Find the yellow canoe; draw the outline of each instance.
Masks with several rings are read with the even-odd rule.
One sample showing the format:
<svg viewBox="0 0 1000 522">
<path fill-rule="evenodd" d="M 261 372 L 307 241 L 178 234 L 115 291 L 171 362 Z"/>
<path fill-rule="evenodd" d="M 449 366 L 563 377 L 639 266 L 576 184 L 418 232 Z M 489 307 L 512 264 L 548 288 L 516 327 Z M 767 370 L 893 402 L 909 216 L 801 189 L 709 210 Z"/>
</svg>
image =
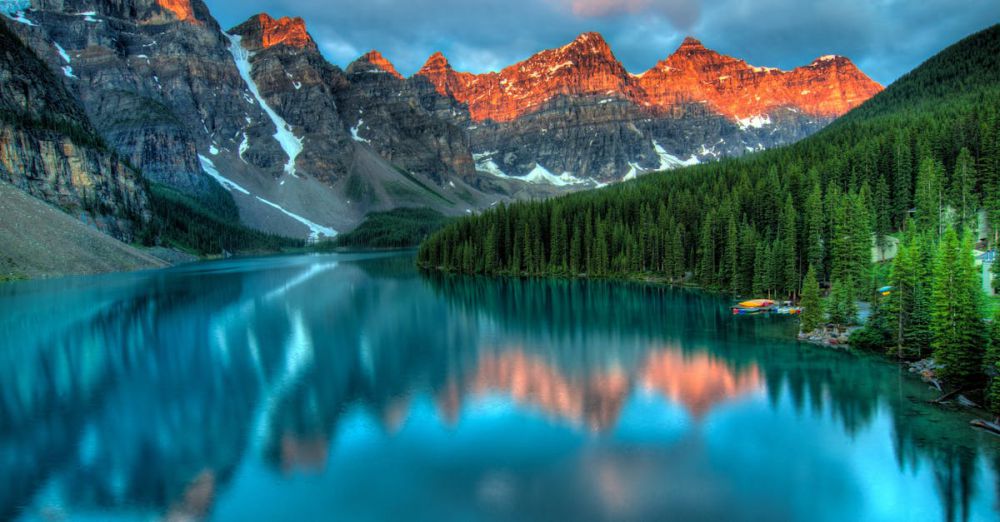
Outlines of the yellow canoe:
<svg viewBox="0 0 1000 522">
<path fill-rule="evenodd" d="M 775 302 L 771 300 L 763 299 L 759 299 L 757 300 L 753 300 L 741 302 L 738 306 L 745 308 L 761 308 L 774 306 Z"/>
</svg>

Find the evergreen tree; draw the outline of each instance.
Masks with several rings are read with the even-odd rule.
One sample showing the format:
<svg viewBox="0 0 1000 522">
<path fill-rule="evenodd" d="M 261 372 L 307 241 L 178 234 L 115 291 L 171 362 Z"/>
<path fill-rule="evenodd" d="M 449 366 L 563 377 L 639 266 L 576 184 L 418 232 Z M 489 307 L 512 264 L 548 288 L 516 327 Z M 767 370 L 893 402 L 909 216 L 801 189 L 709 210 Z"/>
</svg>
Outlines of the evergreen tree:
<svg viewBox="0 0 1000 522">
<path fill-rule="evenodd" d="M 850 281 L 844 281 L 836 280 L 832 282 L 830 297 L 830 302 L 828 307 L 830 322 L 842 328 L 854 324 L 857 320 L 858 308 L 854 297 L 855 293 L 850 286 Z"/>
<path fill-rule="evenodd" d="M 780 281 L 779 288 L 786 295 L 794 296 L 797 292 L 799 287 L 797 244 L 797 214 L 792 201 L 791 194 L 786 199 L 782 214 L 779 244 L 779 263 Z"/>
<path fill-rule="evenodd" d="M 727 226 L 727 230 L 722 270 L 726 273 L 729 291 L 734 294 L 741 294 L 740 279 L 740 264 L 739 249 L 740 245 L 739 236 L 739 229 L 735 217 L 730 216 Z"/>
<path fill-rule="evenodd" d="M 710 211 L 706 217 L 702 224 L 699 245 L 699 256 L 702 262 L 698 268 L 698 278 L 705 286 L 711 286 L 715 284 L 716 268 L 715 269 L 716 257 L 716 242 L 713 236 L 714 212 Z"/>
<path fill-rule="evenodd" d="M 754 258 L 752 291 L 754 295 L 761 296 L 767 294 L 769 288 L 768 260 L 769 255 L 767 242 L 757 242 L 755 254 Z"/>
<path fill-rule="evenodd" d="M 805 204 L 804 224 L 806 240 L 806 261 L 821 273 L 824 256 L 823 232 L 824 226 L 822 191 L 818 182 L 813 185 Z"/>
<path fill-rule="evenodd" d="M 838 209 L 835 214 L 833 228 L 833 238 L 831 242 L 831 279 L 840 281 L 845 291 L 856 292 L 867 286 L 869 270 L 871 262 L 871 229 L 864 194 L 850 194 L 839 198 Z M 853 299 L 858 297 L 857 293 L 852 293 Z"/>
<path fill-rule="evenodd" d="M 484 272 L 487 274 L 494 274 L 498 269 L 497 234 L 495 228 L 490 228 L 485 239 L 484 250 Z"/>
<path fill-rule="evenodd" d="M 802 298 L 800 302 L 802 309 L 800 330 L 804 333 L 809 333 L 814 331 L 823 325 L 824 313 L 820 296 L 820 289 L 818 284 L 816 271 L 814 266 L 810 265 L 803 283 L 802 294 Z"/>
<path fill-rule="evenodd" d="M 867 184 L 864 184 L 860 192 L 851 199 L 850 225 L 853 229 L 851 236 L 851 261 L 856 290 L 868 290 L 862 295 L 867 295 L 872 289 L 870 274 L 871 275 L 873 239 L 873 224 L 872 199 Z"/>
<path fill-rule="evenodd" d="M 889 246 L 888 237 L 892 230 L 892 210 L 890 207 L 890 198 L 888 185 L 884 177 L 879 177 L 876 186 L 874 197 L 874 214 L 873 229 L 879 254 L 879 261 L 884 261 L 884 254 L 887 247 Z"/>
<path fill-rule="evenodd" d="M 917 291 L 916 286 L 920 283 L 917 279 L 915 263 L 915 247 L 911 244 L 912 238 L 908 238 L 899 244 L 896 256 L 893 260 L 890 275 L 890 282 L 893 289 L 889 297 L 887 306 L 896 356 L 901 359 L 905 357 L 905 334 L 910 330 L 914 307 L 915 295 Z"/>
<path fill-rule="evenodd" d="M 932 313 L 931 318 L 932 344 L 935 360 L 944 366 L 941 376 L 957 387 L 973 384 L 979 374 L 983 358 L 984 328 L 981 313 L 981 289 L 971 250 L 971 244 L 964 240 L 960 241 L 954 229 L 949 228 L 945 233 L 938 248 L 934 274 Z"/>
<path fill-rule="evenodd" d="M 912 202 L 912 186 L 913 182 L 912 165 L 912 156 L 910 138 L 905 133 L 901 132 L 896 135 L 894 150 L 893 190 L 895 198 L 893 206 L 894 222 L 897 228 L 902 228 L 908 217 Z"/>
<path fill-rule="evenodd" d="M 909 319 L 904 336 L 904 343 L 917 358 L 921 358 L 931 350 L 931 316 L 933 284 L 934 245 L 928 233 L 916 235 L 913 249 L 910 254 L 911 270 L 911 284 L 913 289 Z"/>
<path fill-rule="evenodd" d="M 875 351 L 884 351 L 893 344 L 893 332 L 890 325 L 891 316 L 884 300 L 876 298 L 872 303 L 871 312 L 863 327 L 853 332 L 850 337 L 850 344 L 854 347 L 861 349 Z"/>
<path fill-rule="evenodd" d="M 974 161 L 968 148 L 963 147 L 956 161 L 954 173 L 951 180 L 950 194 L 951 204 L 956 214 L 956 225 L 961 231 L 975 225 L 975 212 L 978 207 L 978 202 L 974 192 L 976 180 Z"/>
<path fill-rule="evenodd" d="M 579 221 L 574 221 L 573 232 L 570 247 L 570 271 L 571 275 L 576 276 L 580 274 L 583 269 L 582 258 L 583 260 L 583 240 Z"/>
<path fill-rule="evenodd" d="M 918 173 L 915 198 L 916 202 L 916 218 L 921 229 L 934 231 L 936 235 L 941 235 L 941 215 L 943 211 L 943 197 L 942 184 L 939 164 L 930 157 L 922 159 Z"/>
</svg>

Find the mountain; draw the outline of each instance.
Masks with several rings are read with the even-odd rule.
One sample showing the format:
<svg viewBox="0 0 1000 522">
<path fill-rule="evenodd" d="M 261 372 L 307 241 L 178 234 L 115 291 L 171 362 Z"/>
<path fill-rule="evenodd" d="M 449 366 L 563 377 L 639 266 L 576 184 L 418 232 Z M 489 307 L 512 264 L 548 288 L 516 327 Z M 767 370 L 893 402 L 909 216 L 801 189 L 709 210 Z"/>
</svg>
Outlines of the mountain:
<svg viewBox="0 0 1000 522">
<path fill-rule="evenodd" d="M 844 58 L 823 59 L 788 73 L 756 67 L 716 54 L 689 39 L 668 59 L 640 76 L 628 73 L 599 33 L 587 33 L 559 49 L 547 50 L 498 72 L 476 75 L 454 71 L 444 56 L 436 53 L 417 74 L 405 79 L 387 58 L 373 50 L 342 69 L 326 61 L 302 19 L 256 15 L 224 32 L 202 0 L 12 0 L 2 3 L 6 23 L 41 58 L 90 119 L 97 136 L 150 181 L 210 213 L 270 233 L 317 240 L 355 227 L 370 213 L 405 207 L 425 207 L 448 216 L 464 215 L 506 201 L 547 197 L 662 170 L 774 146 L 804 138 L 879 89 Z"/>
<path fill-rule="evenodd" d="M 149 178 L 205 205 L 238 214 L 243 223 L 268 232 L 301 237 L 331 236 L 360 222 L 368 212 L 404 206 L 429 207 L 453 216 L 495 202 L 461 180 L 476 175 L 464 132 L 428 114 L 414 100 L 399 97 L 393 87 L 365 81 L 364 74 L 343 71 L 324 60 L 301 19 L 275 19 L 261 14 L 224 33 L 201 0 L 127 0 L 111 3 L 95 0 L 52 1 L 35 0 L 27 10 L 11 12 L 12 27 L 63 79 L 64 85 L 80 99 L 103 138 Z M 367 121 L 359 114 L 368 108 Z"/>
<path fill-rule="evenodd" d="M 951 218 L 968 225 L 981 209 L 986 211 L 992 246 L 1000 229 L 1000 26 L 994 26 L 952 45 L 819 133 L 792 145 L 736 159 L 730 159 L 544 201 L 503 206 L 450 224 L 422 244 L 418 260 L 423 266 L 450 271 L 509 275 L 636 276 L 689 281 L 741 295 L 796 296 L 807 268 L 813 265 L 822 281 L 834 281 L 867 292 L 873 236 L 883 246 L 909 223 L 934 223 L 942 213 L 938 206 L 955 210 Z M 854 91 L 844 86 L 841 95 L 822 100 L 806 94 L 802 110 L 826 111 L 840 103 L 854 104 Z M 819 78 L 855 76 L 840 58 L 821 59 L 807 69 L 820 69 Z M 678 54 L 704 57 L 705 53 L 690 39 Z M 785 73 L 793 86 L 797 75 L 818 74 L 798 70 Z M 760 81 L 761 89 L 780 92 Z M 743 66 L 726 60 L 729 69 Z"/>
<path fill-rule="evenodd" d="M 399 207 L 429 207 L 452 215 L 485 205 L 482 195 L 464 185 L 459 177 L 473 175 L 471 156 L 466 138 L 460 130 L 432 116 L 403 91 L 401 80 L 390 64 L 374 52 L 367 54 L 344 71 L 324 59 L 301 19 L 276 19 L 261 13 L 228 31 L 238 63 L 256 94 L 269 109 L 279 128 L 287 129 L 277 140 L 285 145 L 285 154 L 259 162 L 266 163 L 288 158 L 284 170 L 292 177 L 306 177 L 320 182 L 331 196 L 325 201 L 316 200 L 309 205 L 335 208 L 340 220 L 357 223 L 369 212 Z M 258 153 L 252 144 L 245 146 L 242 158 Z M 393 71 L 385 75 L 385 66 Z"/>
<path fill-rule="evenodd" d="M 641 75 L 632 75 L 621 65 L 604 39 L 598 33 L 586 33 L 561 48 L 544 51 L 498 72 L 478 75 L 456 72 L 441 53 L 434 54 L 414 77 L 428 80 L 440 96 L 453 100 L 462 113 L 456 124 L 468 122 L 479 170 L 499 176 L 519 176 L 556 183 L 580 184 L 590 180 L 603 183 L 651 170 L 660 170 L 793 142 L 810 134 L 882 90 L 880 86 L 858 70 L 846 57 L 825 56 L 804 67 L 787 72 L 772 68 L 751 66 L 746 62 L 711 51 L 689 36 L 672 55 Z"/>
</svg>

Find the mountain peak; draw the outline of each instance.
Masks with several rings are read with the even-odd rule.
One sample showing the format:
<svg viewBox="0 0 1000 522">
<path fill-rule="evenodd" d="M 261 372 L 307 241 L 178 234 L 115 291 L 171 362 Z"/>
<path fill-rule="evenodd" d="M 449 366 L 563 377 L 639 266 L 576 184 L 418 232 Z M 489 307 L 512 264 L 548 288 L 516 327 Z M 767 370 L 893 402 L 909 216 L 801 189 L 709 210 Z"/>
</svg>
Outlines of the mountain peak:
<svg viewBox="0 0 1000 522">
<path fill-rule="evenodd" d="M 230 30 L 228 33 L 242 35 L 244 46 L 249 49 L 265 49 L 280 45 L 284 45 L 297 48 L 315 47 L 315 44 L 307 31 L 305 23 L 300 17 L 292 18 L 286 17 L 275 19 L 267 13 L 261 13 L 252 17 L 242 24 Z"/>
<path fill-rule="evenodd" d="M 438 51 L 430 56 L 417 74 L 425 74 L 433 72 L 444 71 L 451 69 L 450 61 L 444 56 L 442 52 Z"/>
<path fill-rule="evenodd" d="M 580 54 L 588 54 L 614 56 L 610 47 L 602 35 L 597 32 L 586 32 L 581 34 L 571 42 L 558 50 L 564 52 L 572 52 Z"/>
<path fill-rule="evenodd" d="M 190 0 L 157 0 L 157 4 L 163 9 L 173 14 L 178 20 L 183 21 L 194 20 L 195 18 L 194 12 Z"/>
<path fill-rule="evenodd" d="M 812 67 L 821 66 L 844 65 L 854 65 L 848 58 L 837 55 L 825 55 L 815 59 L 809 66 Z"/>
<path fill-rule="evenodd" d="M 686 36 L 682 43 L 680 47 L 682 49 L 686 48 L 689 49 L 703 49 L 705 48 L 701 41 L 696 38 L 692 36 Z"/>
<path fill-rule="evenodd" d="M 573 42 L 584 43 L 591 43 L 606 44 L 606 43 L 602 34 L 598 32 L 592 31 L 581 33 Z"/>
<path fill-rule="evenodd" d="M 399 79 L 403 79 L 403 77 L 389 60 L 384 57 L 378 50 L 372 50 L 360 57 L 358 61 L 363 61 L 375 66 L 379 69 Z"/>
<path fill-rule="evenodd" d="M 707 53 L 715 53 L 715 52 L 705 47 L 703 43 L 695 37 L 687 36 L 685 38 L 677 49 L 674 54 L 689 55 Z"/>
</svg>

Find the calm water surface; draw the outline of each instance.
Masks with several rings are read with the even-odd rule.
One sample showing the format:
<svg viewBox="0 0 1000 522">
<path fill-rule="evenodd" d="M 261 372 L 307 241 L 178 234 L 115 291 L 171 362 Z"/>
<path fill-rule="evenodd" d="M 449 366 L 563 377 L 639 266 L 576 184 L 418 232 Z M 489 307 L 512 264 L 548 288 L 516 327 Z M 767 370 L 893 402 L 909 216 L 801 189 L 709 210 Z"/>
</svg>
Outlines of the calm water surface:
<svg viewBox="0 0 1000 522">
<path fill-rule="evenodd" d="M 896 366 L 871 357 L 788 343 L 794 323 L 780 319 L 731 317 L 720 298 L 658 287 L 600 282 L 514 281 L 420 275 L 408 255 L 340 255 L 252 259 L 200 264 L 158 272 L 1 285 L 0 295 L 0 520 L 535 520 L 676 520 L 779 521 L 998 520 L 999 439 L 968 429 L 969 415 L 926 406 L 935 393 Z"/>
</svg>

